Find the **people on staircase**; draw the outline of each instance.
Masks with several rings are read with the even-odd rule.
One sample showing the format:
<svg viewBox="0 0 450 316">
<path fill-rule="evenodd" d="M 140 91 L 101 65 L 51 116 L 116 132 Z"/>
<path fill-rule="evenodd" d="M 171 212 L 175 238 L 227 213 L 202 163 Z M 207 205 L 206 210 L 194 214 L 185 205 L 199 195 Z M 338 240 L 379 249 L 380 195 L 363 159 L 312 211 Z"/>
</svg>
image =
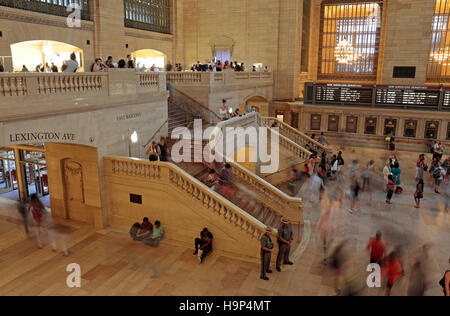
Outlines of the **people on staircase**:
<svg viewBox="0 0 450 316">
<path fill-rule="evenodd" d="M 149 160 L 152 162 L 158 161 L 160 159 L 161 153 L 161 149 L 159 145 L 154 141 L 153 141 L 151 146 L 147 149 L 146 153 L 149 157 Z M 166 152 L 167 154 L 167 151 Z"/>
</svg>

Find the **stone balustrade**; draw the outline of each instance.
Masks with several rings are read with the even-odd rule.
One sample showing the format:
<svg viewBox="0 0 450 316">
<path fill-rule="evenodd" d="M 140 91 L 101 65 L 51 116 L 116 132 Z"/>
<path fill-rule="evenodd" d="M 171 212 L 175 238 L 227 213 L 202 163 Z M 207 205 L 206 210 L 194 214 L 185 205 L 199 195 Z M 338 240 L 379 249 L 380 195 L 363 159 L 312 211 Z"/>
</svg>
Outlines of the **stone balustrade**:
<svg viewBox="0 0 450 316">
<path fill-rule="evenodd" d="M 280 122 L 278 119 L 270 117 L 264 117 L 260 119 L 267 127 L 271 127 L 273 123 L 276 123 L 280 131 L 280 134 L 288 138 L 294 142 L 306 148 L 306 145 L 313 150 L 319 153 L 324 151 L 328 152 L 330 149 L 309 137 L 309 136 L 283 122 Z"/>
<path fill-rule="evenodd" d="M 116 176 L 129 178 L 133 181 L 142 180 L 155 181 L 164 185 L 168 185 L 173 186 L 184 192 L 184 196 L 199 203 L 205 208 L 210 211 L 215 218 L 220 218 L 225 224 L 233 226 L 252 240 L 259 241 L 265 230 L 265 225 L 254 218 L 218 194 L 211 190 L 203 184 L 180 168 L 173 164 L 156 162 L 150 162 L 143 160 L 115 157 L 104 157 L 105 176 Z"/>
<path fill-rule="evenodd" d="M 273 72 L 245 72 L 223 71 L 221 72 L 167 72 L 167 81 L 175 85 L 186 86 L 226 86 L 250 84 L 255 85 L 273 85 Z"/>
<path fill-rule="evenodd" d="M 42 115 L 48 113 L 67 112 L 73 110 L 85 109 L 90 107 L 121 104 L 144 95 L 151 94 L 156 95 L 167 94 L 166 80 L 165 73 L 146 73 L 128 69 L 114 69 L 103 73 L 0 73 L 0 117 L 5 120 L 32 116 L 36 114 Z"/>
<path fill-rule="evenodd" d="M 260 177 L 246 169 L 239 164 L 231 160 L 224 157 L 224 160 L 230 164 L 234 175 L 239 179 L 243 181 L 260 194 L 260 197 L 264 199 L 278 215 L 288 217 L 294 224 L 303 224 L 303 206 L 302 199 L 291 197 L 283 192 Z M 224 132 L 227 127 L 238 127 L 245 128 L 253 126 L 257 128 L 261 126 L 260 121 L 260 117 L 258 113 L 253 113 L 221 122 L 217 125 L 218 129 Z M 280 144 L 296 154 L 297 156 L 302 157 L 306 161 L 311 153 L 283 136 L 279 135 L 280 140 Z M 209 145 L 213 146 L 218 133 L 212 133 Z M 218 155 L 225 156 L 221 153 L 217 152 Z"/>
</svg>

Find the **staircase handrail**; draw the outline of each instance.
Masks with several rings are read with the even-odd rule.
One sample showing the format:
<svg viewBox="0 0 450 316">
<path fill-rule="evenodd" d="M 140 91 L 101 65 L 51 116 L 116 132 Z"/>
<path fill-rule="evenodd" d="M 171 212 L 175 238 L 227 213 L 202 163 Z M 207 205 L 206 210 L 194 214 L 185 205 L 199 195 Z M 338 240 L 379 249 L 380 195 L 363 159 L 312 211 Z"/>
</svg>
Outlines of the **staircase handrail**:
<svg viewBox="0 0 450 316">
<path fill-rule="evenodd" d="M 219 216 L 223 217 L 225 221 L 236 226 L 256 240 L 260 240 L 265 231 L 266 225 L 262 223 L 252 216 L 223 197 L 209 188 L 198 180 L 174 164 L 165 162 L 150 162 L 146 160 L 111 156 L 104 156 L 104 162 L 105 174 L 124 176 L 128 176 L 167 183 L 172 185 L 183 191 L 187 195 L 196 200 L 201 202 L 205 207 L 211 210 Z"/>
<path fill-rule="evenodd" d="M 167 123 L 168 125 L 169 120 L 168 119 L 164 121 L 164 122 L 152 136 L 145 145 L 142 146 L 145 148 L 152 142 L 154 138 L 161 130 Z"/>
</svg>

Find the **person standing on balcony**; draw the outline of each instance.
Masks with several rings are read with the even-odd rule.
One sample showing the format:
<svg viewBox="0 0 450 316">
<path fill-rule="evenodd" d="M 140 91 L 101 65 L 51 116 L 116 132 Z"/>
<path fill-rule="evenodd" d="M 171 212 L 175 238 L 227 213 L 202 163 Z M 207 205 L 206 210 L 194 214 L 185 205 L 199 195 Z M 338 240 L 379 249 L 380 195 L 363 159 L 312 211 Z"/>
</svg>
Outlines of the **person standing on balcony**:
<svg viewBox="0 0 450 316">
<path fill-rule="evenodd" d="M 272 232 L 272 228 L 270 227 L 266 227 L 266 231 L 264 235 L 262 236 L 261 241 L 261 274 L 260 279 L 268 281 L 269 279 L 266 275 L 266 273 L 273 273 L 270 269 L 271 256 L 273 249 L 273 243 L 271 237 Z"/>
<path fill-rule="evenodd" d="M 21 71 L 22 72 L 29 72 L 28 67 L 27 69 L 26 65 L 23 65 L 23 67 Z"/>
<path fill-rule="evenodd" d="M 92 65 L 92 72 L 103 72 L 105 67 L 102 62 L 102 59 L 98 58 L 94 61 L 96 62 Z"/>
<path fill-rule="evenodd" d="M 72 53 L 70 56 L 70 60 L 68 60 L 63 63 L 62 70 L 63 72 L 72 73 L 76 72 L 79 67 L 79 65 L 76 59 L 76 57 L 75 53 Z"/>
<path fill-rule="evenodd" d="M 52 61 L 51 66 L 51 70 L 53 73 L 57 73 L 58 72 L 58 68 Z"/>
<path fill-rule="evenodd" d="M 278 231 L 278 239 L 277 241 L 279 246 L 279 250 L 277 258 L 276 267 L 277 271 L 281 273 L 281 259 L 284 265 L 294 265 L 289 259 L 290 252 L 294 234 L 293 233 L 292 228 L 287 218 L 283 218 L 282 223 Z"/>
<path fill-rule="evenodd" d="M 105 64 L 106 68 L 115 68 L 113 61 L 113 57 L 111 56 L 110 55 L 107 59 L 106 63 Z"/>
<path fill-rule="evenodd" d="M 0 72 L 4 72 L 5 70 L 3 64 L 2 60 L 1 62 L 0 60 Z"/>
<path fill-rule="evenodd" d="M 126 60 L 128 68 L 131 69 L 135 69 L 135 65 L 133 59 L 132 61 L 131 55 L 128 54 L 127 56 L 127 60 Z"/>
</svg>

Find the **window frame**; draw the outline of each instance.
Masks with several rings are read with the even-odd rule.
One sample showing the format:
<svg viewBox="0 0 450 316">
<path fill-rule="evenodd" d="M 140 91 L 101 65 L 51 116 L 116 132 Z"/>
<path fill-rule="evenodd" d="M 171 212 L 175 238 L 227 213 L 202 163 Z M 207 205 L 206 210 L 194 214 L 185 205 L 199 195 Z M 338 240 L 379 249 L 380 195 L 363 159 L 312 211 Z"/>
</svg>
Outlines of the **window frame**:
<svg viewBox="0 0 450 316">
<path fill-rule="evenodd" d="M 313 131 L 321 131 L 322 115 L 320 114 L 311 114 L 310 119 L 310 130 Z M 317 120 L 319 124 L 319 128 L 317 129 L 313 128 L 313 124 L 317 123 Z M 314 120 L 315 115 L 316 117 L 317 115 L 318 119 Z"/>
<path fill-rule="evenodd" d="M 378 67 L 383 20 L 383 0 L 326 0 L 321 3 L 319 43 L 318 72 L 318 80 L 325 80 L 342 79 L 349 80 L 362 80 L 375 81 L 378 74 Z M 374 32 L 367 32 L 366 27 L 367 24 L 359 21 L 369 20 L 371 16 L 364 17 L 356 15 L 356 17 L 348 18 L 335 16 L 329 19 L 325 17 L 325 7 L 342 6 L 347 7 L 357 5 L 367 6 L 371 4 L 379 5 L 379 13 Z M 361 45 L 352 45 L 357 51 L 361 51 L 367 56 L 367 60 L 363 62 L 355 62 L 352 71 L 351 66 L 345 67 L 345 63 L 341 66 L 343 70 L 337 71 L 340 64 L 335 57 L 338 37 L 343 37 L 346 39 L 350 36 L 354 38 L 349 41 L 357 40 Z M 325 25 L 327 20 L 331 21 L 331 26 L 340 22 L 337 21 L 344 21 L 349 20 L 355 20 L 351 24 L 345 25 L 343 29 L 353 27 L 359 31 L 338 32 L 336 25 L 336 30 L 331 29 L 329 32 L 325 32 Z M 373 41 L 373 45 L 368 46 L 367 41 Z M 361 72 L 355 71 L 355 69 L 360 69 L 367 70 Z M 361 12 L 362 10 L 355 10 L 352 12 Z M 372 71 L 366 71 L 372 67 Z"/>
<path fill-rule="evenodd" d="M 338 115 L 328 115 L 328 122 L 327 131 L 330 132 L 339 132 L 340 116 Z M 336 130 L 330 129 L 330 126 L 332 119 L 332 118 L 336 118 L 336 123 L 335 121 L 336 126 Z"/>
<path fill-rule="evenodd" d="M 405 119 L 404 126 L 403 137 L 410 138 L 416 138 L 417 136 L 417 134 L 418 120 L 412 119 L 407 119 L 406 121 Z M 408 136 L 407 133 L 408 130 L 414 130 L 414 135 L 412 136 Z M 414 123 L 414 128 L 408 128 L 408 123 Z"/>
<path fill-rule="evenodd" d="M 346 133 L 354 133 L 352 134 L 358 133 L 358 118 L 359 117 L 350 115 L 346 117 Z M 349 123 L 350 119 L 354 119 L 355 120 L 354 125 L 354 130 L 350 130 L 350 126 Z"/>
<path fill-rule="evenodd" d="M 428 119 L 425 123 L 424 137 L 425 139 L 429 139 L 431 138 L 437 140 L 438 138 L 440 123 L 439 121 L 429 120 Z M 428 132 L 430 129 L 434 129 L 434 136 L 432 137 L 427 136 L 429 135 Z M 436 124 L 436 127 L 434 128 L 429 128 L 428 125 L 434 123 Z"/>
<path fill-rule="evenodd" d="M 365 118 L 364 133 L 366 135 L 376 135 L 377 133 L 377 128 L 378 118 L 374 117 L 367 117 Z M 373 126 L 374 128 L 374 129 L 373 133 L 368 133 L 367 127 L 369 126 Z M 369 120 L 374 120 L 374 123 L 370 123 Z"/>
</svg>

